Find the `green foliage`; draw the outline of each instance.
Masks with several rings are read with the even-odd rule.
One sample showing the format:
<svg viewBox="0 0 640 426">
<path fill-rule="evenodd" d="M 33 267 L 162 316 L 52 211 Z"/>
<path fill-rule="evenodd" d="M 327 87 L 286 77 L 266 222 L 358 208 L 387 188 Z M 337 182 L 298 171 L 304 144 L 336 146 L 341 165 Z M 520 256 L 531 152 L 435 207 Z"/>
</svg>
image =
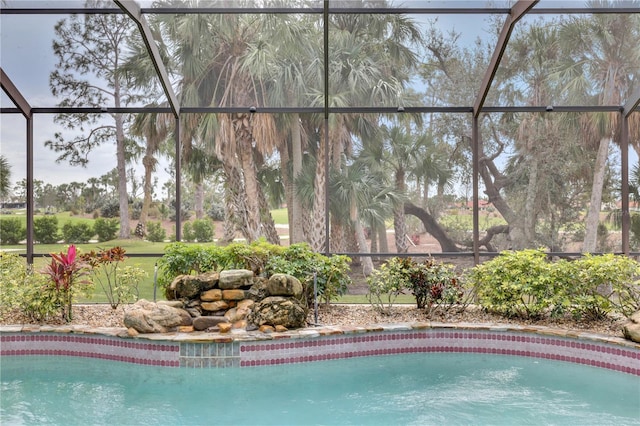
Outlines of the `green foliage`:
<svg viewBox="0 0 640 426">
<path fill-rule="evenodd" d="M 629 316 L 640 308 L 640 287 L 637 280 L 640 273 L 640 263 L 625 256 L 617 256 L 612 254 L 596 255 L 587 254 L 578 260 L 570 261 L 562 260 L 551 262 L 542 250 L 524 250 L 516 252 L 508 251 L 502 253 L 496 258 L 474 267 L 468 274 L 468 280 L 474 287 L 480 304 L 488 310 L 508 317 L 539 318 L 546 315 L 558 315 L 569 314 L 578 319 L 589 320 L 600 319 L 613 312 Z"/>
<path fill-rule="evenodd" d="M 7 245 L 15 245 L 26 238 L 26 229 L 22 225 L 22 221 L 17 218 L 9 218 L 0 220 L 0 243 Z"/>
<path fill-rule="evenodd" d="M 153 242 L 163 242 L 166 238 L 166 230 L 162 226 L 161 222 L 155 222 L 151 221 L 147 223 L 147 240 Z"/>
<path fill-rule="evenodd" d="M 53 215 L 49 216 L 46 216 L 35 218 L 33 223 L 34 229 L 34 239 L 42 244 L 52 244 L 57 242 L 60 238 L 58 231 L 58 218 Z"/>
<path fill-rule="evenodd" d="M 108 300 L 111 307 L 115 309 L 122 303 L 134 302 L 139 297 L 138 284 L 147 275 L 145 271 L 139 268 L 130 266 L 123 266 L 122 263 L 127 259 L 124 248 L 118 247 L 114 247 L 110 249 L 104 249 L 97 252 L 93 251 L 82 255 L 81 259 L 91 267 L 91 272 L 93 280 L 98 282 L 103 290 Z"/>
<path fill-rule="evenodd" d="M 398 295 L 406 291 L 410 292 L 416 297 L 417 308 L 426 309 L 429 314 L 434 308 L 442 308 L 447 310 L 456 305 L 464 308 L 467 305 L 462 303 L 465 295 L 464 289 L 453 265 L 449 265 L 430 258 L 422 262 L 417 262 L 411 258 L 403 258 L 395 257 L 390 259 L 366 279 L 369 287 L 368 300 L 379 311 L 386 312 L 393 304 Z"/>
<path fill-rule="evenodd" d="M 61 306 L 63 319 L 69 323 L 72 319 L 72 305 L 73 299 L 79 292 L 88 290 L 88 285 L 92 282 L 85 280 L 78 280 L 88 274 L 87 266 L 77 255 L 77 251 L 75 245 L 70 245 L 66 253 L 51 253 L 51 262 L 42 272 L 42 274 L 48 276 L 55 289 L 56 296 L 56 300 L 62 300 Z"/>
<path fill-rule="evenodd" d="M 201 243 L 204 242 L 209 242 L 213 241 L 214 233 L 214 226 L 211 220 L 203 219 L 198 219 L 193 221 L 193 233 L 196 240 Z"/>
<path fill-rule="evenodd" d="M 119 220 L 114 218 L 111 219 L 97 218 L 94 223 L 94 230 L 95 234 L 97 234 L 99 242 L 104 242 L 116 239 L 119 226 Z"/>
<path fill-rule="evenodd" d="M 421 263 L 417 263 L 409 258 L 405 260 L 409 269 L 409 289 L 416 298 L 417 308 L 424 308 L 429 312 L 435 308 L 443 308 L 447 310 L 456 305 L 464 307 L 467 306 L 462 303 L 465 295 L 465 292 L 460 279 L 456 273 L 453 265 L 435 261 L 434 259 L 430 258 Z"/>
<path fill-rule="evenodd" d="M 195 240 L 195 232 L 194 234 L 193 226 L 191 222 L 186 222 L 183 224 L 183 228 L 182 239 L 184 242 L 194 242 Z"/>
<path fill-rule="evenodd" d="M 620 313 L 628 317 L 640 308 L 640 287 L 637 279 L 640 273 L 640 264 L 636 261 L 625 256 L 617 256 L 610 253 L 601 255 L 594 255 L 588 254 L 572 263 L 574 268 L 573 274 L 577 279 L 568 290 L 567 294 L 572 303 L 571 311 L 574 316 L 586 319 L 601 319 L 611 312 Z"/>
<path fill-rule="evenodd" d="M 63 302 L 54 284 L 41 274 L 34 273 L 24 258 L 14 254 L 0 252 L 0 318 L 4 318 L 10 311 L 19 310 L 29 318 L 39 322 L 48 320 L 60 311 Z"/>
<path fill-rule="evenodd" d="M 106 199 L 100 208 L 100 215 L 105 218 L 115 218 L 119 217 L 120 207 L 118 199 L 114 198 Z"/>
<path fill-rule="evenodd" d="M 488 310 L 509 317 L 536 318 L 542 317 L 552 306 L 556 305 L 558 292 L 550 264 L 546 259 L 545 253 L 541 250 L 530 249 L 519 251 L 505 251 L 495 258 L 474 267 L 468 276 L 470 283 L 474 286 L 479 303 Z"/>
<path fill-rule="evenodd" d="M 399 294 L 406 288 L 410 287 L 410 276 L 409 269 L 405 265 L 405 259 L 394 257 L 387 262 L 381 265 L 379 269 L 374 270 L 367 278 L 368 290 L 367 298 L 372 306 L 380 312 L 387 313 L 392 306 Z"/>
<path fill-rule="evenodd" d="M 166 247 L 164 256 L 158 262 L 160 272 L 159 283 L 166 288 L 176 276 L 184 274 L 195 274 L 211 271 L 219 271 L 227 269 L 250 269 L 257 275 L 269 276 L 275 273 L 287 273 L 299 279 L 307 291 L 308 296 L 310 291 L 312 297 L 314 274 L 315 273 L 319 296 L 327 303 L 345 293 L 351 281 L 348 275 L 349 267 L 349 258 L 345 256 L 337 256 L 327 257 L 314 252 L 305 244 L 294 244 L 286 248 L 263 241 L 257 241 L 250 244 L 242 243 L 234 243 L 225 247 L 215 246 L 205 246 L 197 244 L 173 243 Z"/>
<path fill-rule="evenodd" d="M 269 276 L 275 273 L 284 273 L 294 276 L 300 280 L 304 287 L 309 302 L 313 300 L 314 278 L 319 298 L 327 304 L 345 294 L 351 281 L 348 273 L 350 269 L 350 258 L 343 255 L 335 255 L 330 257 L 314 252 L 307 244 L 299 243 L 285 248 L 280 252 L 269 258 L 266 265 L 266 272 Z"/>
<path fill-rule="evenodd" d="M 62 228 L 62 232 L 63 240 L 67 243 L 73 244 L 86 243 L 93 237 L 94 233 L 93 229 L 89 224 L 84 222 L 74 223 L 70 222 L 66 222 Z"/>
</svg>

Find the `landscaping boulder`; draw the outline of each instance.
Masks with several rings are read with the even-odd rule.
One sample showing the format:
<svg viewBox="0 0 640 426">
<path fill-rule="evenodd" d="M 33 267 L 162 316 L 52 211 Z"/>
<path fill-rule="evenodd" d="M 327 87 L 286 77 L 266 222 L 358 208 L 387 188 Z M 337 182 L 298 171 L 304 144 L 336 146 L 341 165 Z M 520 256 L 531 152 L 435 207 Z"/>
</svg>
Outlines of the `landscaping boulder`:
<svg viewBox="0 0 640 426">
<path fill-rule="evenodd" d="M 278 273 L 272 275 L 267 282 L 267 291 L 270 296 L 286 296 L 300 298 L 303 292 L 303 287 L 299 280 L 291 275 Z"/>
<path fill-rule="evenodd" d="M 623 333 L 625 338 L 634 342 L 640 343 L 640 310 L 631 315 L 630 320 L 623 327 Z"/>
<path fill-rule="evenodd" d="M 128 328 L 132 328 L 141 333 L 165 333 L 173 330 L 179 326 L 186 326 L 191 325 L 192 321 L 191 317 L 185 310 L 177 308 L 165 303 L 156 303 L 141 299 L 129 308 L 124 315 L 124 325 Z"/>
<path fill-rule="evenodd" d="M 248 270 L 238 269 L 240 270 L 225 270 L 220 273 L 219 278 L 219 288 L 224 290 L 231 289 L 238 289 L 244 287 L 250 287 L 253 283 L 254 275 L 252 271 Z"/>
<path fill-rule="evenodd" d="M 308 310 L 304 303 L 291 297 L 271 296 L 263 300 L 254 304 L 252 311 L 247 318 L 248 322 L 252 323 L 259 327 L 265 325 L 269 325 L 274 327 L 280 325 L 289 328 L 300 328 L 306 326 L 306 322 Z"/>
</svg>

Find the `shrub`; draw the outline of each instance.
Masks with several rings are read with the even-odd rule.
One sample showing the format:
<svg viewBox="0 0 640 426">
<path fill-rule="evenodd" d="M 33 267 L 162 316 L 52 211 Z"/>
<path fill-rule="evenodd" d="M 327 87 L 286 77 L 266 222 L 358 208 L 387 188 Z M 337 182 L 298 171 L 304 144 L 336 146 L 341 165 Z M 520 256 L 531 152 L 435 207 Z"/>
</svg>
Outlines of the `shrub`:
<svg viewBox="0 0 640 426">
<path fill-rule="evenodd" d="M 92 227 L 88 223 L 82 222 L 76 223 L 68 222 L 63 225 L 62 229 L 62 233 L 63 239 L 66 243 L 76 244 L 81 243 L 86 243 L 93 237 L 94 233 Z"/>
<path fill-rule="evenodd" d="M 97 218 L 94 223 L 94 231 L 98 238 L 98 242 L 104 242 L 116 239 L 119 228 L 119 220 L 114 218 L 107 219 L 101 218 Z"/>
<path fill-rule="evenodd" d="M 194 234 L 193 226 L 191 222 L 185 222 L 183 226 L 182 240 L 186 242 L 191 242 L 195 241 L 195 232 Z"/>
<path fill-rule="evenodd" d="M 628 317 L 640 308 L 640 287 L 637 280 L 640 273 L 640 264 L 636 261 L 625 256 L 617 256 L 613 254 L 596 255 L 586 254 L 581 258 L 571 263 L 574 269 L 573 275 L 577 278 L 566 291 L 567 296 L 571 303 L 571 312 L 573 316 L 588 320 L 605 318 L 610 312 L 620 313 Z"/>
<path fill-rule="evenodd" d="M 55 286 L 55 299 L 60 301 L 63 319 L 67 322 L 72 321 L 72 305 L 73 299 L 77 294 L 83 290 L 88 290 L 90 281 L 80 279 L 88 273 L 87 266 L 77 255 L 77 251 L 74 245 L 70 245 L 66 253 L 51 253 L 51 263 L 41 272 L 50 278 L 50 282 Z"/>
<path fill-rule="evenodd" d="M 220 271 L 226 269 L 251 269 L 255 274 L 268 277 L 275 273 L 287 273 L 299 279 L 305 288 L 308 296 L 313 297 L 313 282 L 315 273 L 319 296 L 327 302 L 345 293 L 351 281 L 348 275 L 350 258 L 343 256 L 327 257 L 314 252 L 305 244 L 294 244 L 286 248 L 263 241 L 257 241 L 250 244 L 242 243 L 234 243 L 225 247 L 175 243 L 168 245 L 163 256 L 158 262 L 161 273 L 158 282 L 166 288 L 176 276 L 183 274 L 201 273 L 211 271 Z"/>
<path fill-rule="evenodd" d="M 208 216 L 211 220 L 216 221 L 223 221 L 224 219 L 224 206 L 222 203 L 214 202 L 210 205 L 209 211 L 208 209 L 207 214 Z"/>
<path fill-rule="evenodd" d="M 541 317 L 559 301 L 559 291 L 554 280 L 554 275 L 543 251 L 530 249 L 519 251 L 505 251 L 495 258 L 474 267 L 468 277 L 475 290 L 479 303 L 488 310 L 509 317 L 536 318 Z"/>
<path fill-rule="evenodd" d="M 19 218 L 0 219 L 0 243 L 7 245 L 13 245 L 17 244 L 26 238 L 26 228 L 22 227 L 22 222 Z"/>
<path fill-rule="evenodd" d="M 193 222 L 193 232 L 195 239 L 199 242 L 209 242 L 213 241 L 214 235 L 214 227 L 213 223 L 209 220 L 205 219 L 198 219 Z"/>
<path fill-rule="evenodd" d="M 473 284 L 480 304 L 488 310 L 510 317 L 538 318 L 544 315 L 558 315 L 569 314 L 578 319 L 589 320 L 601 319 L 614 312 L 629 316 L 640 308 L 640 287 L 637 280 L 640 273 L 640 263 L 625 256 L 617 256 L 612 254 L 598 255 L 585 254 L 582 258 L 572 261 L 561 260 L 554 262 L 547 261 L 545 254 L 540 250 L 525 250 L 517 252 L 503 252 L 496 258 L 473 268 L 468 275 L 469 282 Z"/>
<path fill-rule="evenodd" d="M 166 238 L 166 232 L 161 223 L 157 222 L 149 221 L 151 222 L 147 222 L 147 240 L 153 242 L 163 242 Z"/>
<path fill-rule="evenodd" d="M 34 218 L 34 224 L 33 222 L 34 230 L 34 239 L 39 242 L 43 244 L 53 244 L 57 242 L 60 238 L 58 231 L 58 220 L 56 216 L 42 216 L 44 217 Z"/>
<path fill-rule="evenodd" d="M 47 320 L 60 311 L 62 302 L 54 285 L 41 274 L 33 273 L 31 266 L 27 264 L 25 259 L 16 254 L 12 254 L 0 252 L 0 318 L 4 318 L 6 314 L 14 310 L 19 310 L 31 319 L 39 322 Z"/>
<path fill-rule="evenodd" d="M 100 207 L 100 213 L 101 217 L 106 218 L 115 218 L 119 217 L 120 209 L 119 200 L 111 198 L 104 201 Z"/>
<path fill-rule="evenodd" d="M 99 283 L 105 294 L 111 307 L 115 309 L 122 303 L 134 302 L 138 297 L 138 284 L 147 275 L 145 271 L 137 267 L 127 266 L 122 266 L 122 262 L 126 261 L 125 250 L 120 247 L 112 247 L 114 248 L 101 250 L 97 252 L 93 251 L 81 256 L 82 260 L 90 266 L 93 279 Z"/>
<path fill-rule="evenodd" d="M 456 273 L 453 265 L 438 262 L 430 258 L 421 263 L 417 263 L 408 258 L 409 274 L 409 284 L 408 288 L 416 298 L 417 307 L 426 309 L 428 313 L 437 308 L 448 310 L 455 306 L 466 307 L 466 303 L 463 303 L 465 292 L 460 279 Z"/>
<path fill-rule="evenodd" d="M 410 287 L 409 274 L 409 269 L 407 266 L 408 259 L 404 259 L 396 257 L 390 259 L 379 268 L 375 270 L 367 278 L 368 289 L 367 298 L 373 307 L 380 312 L 384 313 L 388 313 L 398 295 L 406 288 Z"/>
<path fill-rule="evenodd" d="M 284 273 L 289 274 L 299 279 L 303 285 L 309 304 L 314 300 L 314 279 L 319 298 L 327 304 L 346 293 L 351 281 L 349 274 L 351 258 L 343 255 L 335 255 L 330 257 L 314 252 L 307 244 L 299 243 L 284 248 L 280 251 L 266 258 L 265 265 L 265 272 L 269 277 L 275 273 Z"/>
</svg>

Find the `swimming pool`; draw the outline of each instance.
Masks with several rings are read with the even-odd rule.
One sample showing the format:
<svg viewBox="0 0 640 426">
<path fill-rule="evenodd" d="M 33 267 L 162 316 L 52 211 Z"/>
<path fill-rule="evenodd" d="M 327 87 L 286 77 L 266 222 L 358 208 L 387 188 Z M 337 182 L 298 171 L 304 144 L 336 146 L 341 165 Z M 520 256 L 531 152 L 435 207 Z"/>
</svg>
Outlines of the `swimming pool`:
<svg viewBox="0 0 640 426">
<path fill-rule="evenodd" d="M 499 355 L 458 353 L 411 354 L 357 358 L 256 368 L 195 369 L 154 367 L 77 357 L 53 357 L 49 356 L 7 357 L 2 359 L 0 424 L 129 425 L 141 424 L 176 425 L 215 424 L 253 425 L 260 424 L 365 424 L 369 425 L 412 424 L 574 424 L 623 425 L 640 424 L 640 382 L 636 376 L 582 365 L 550 360 Z"/>
</svg>

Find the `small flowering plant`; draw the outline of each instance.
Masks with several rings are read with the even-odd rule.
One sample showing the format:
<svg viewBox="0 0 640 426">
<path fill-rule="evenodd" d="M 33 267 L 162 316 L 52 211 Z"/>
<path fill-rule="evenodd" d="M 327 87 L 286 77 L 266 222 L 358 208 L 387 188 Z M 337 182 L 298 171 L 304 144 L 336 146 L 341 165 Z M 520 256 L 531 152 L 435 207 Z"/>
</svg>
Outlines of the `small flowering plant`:
<svg viewBox="0 0 640 426">
<path fill-rule="evenodd" d="M 77 255 L 77 250 L 74 245 L 70 245 L 66 253 L 62 252 L 58 253 L 50 253 L 51 259 L 51 263 L 45 267 L 42 273 L 48 275 L 55 288 L 62 311 L 63 319 L 67 322 L 72 321 L 72 303 L 74 294 L 77 290 L 77 285 L 86 285 L 92 282 L 80 279 L 88 274 L 88 267 Z"/>
<path fill-rule="evenodd" d="M 140 268 L 127 265 L 123 265 L 126 260 L 125 251 L 122 247 L 117 246 L 110 249 L 102 249 L 98 251 L 92 251 L 81 256 L 82 260 L 91 268 L 91 272 L 94 282 L 99 283 L 105 294 L 112 309 L 116 309 L 121 304 L 135 301 L 138 297 L 138 285 L 141 280 L 147 276 L 146 272 Z"/>
</svg>

